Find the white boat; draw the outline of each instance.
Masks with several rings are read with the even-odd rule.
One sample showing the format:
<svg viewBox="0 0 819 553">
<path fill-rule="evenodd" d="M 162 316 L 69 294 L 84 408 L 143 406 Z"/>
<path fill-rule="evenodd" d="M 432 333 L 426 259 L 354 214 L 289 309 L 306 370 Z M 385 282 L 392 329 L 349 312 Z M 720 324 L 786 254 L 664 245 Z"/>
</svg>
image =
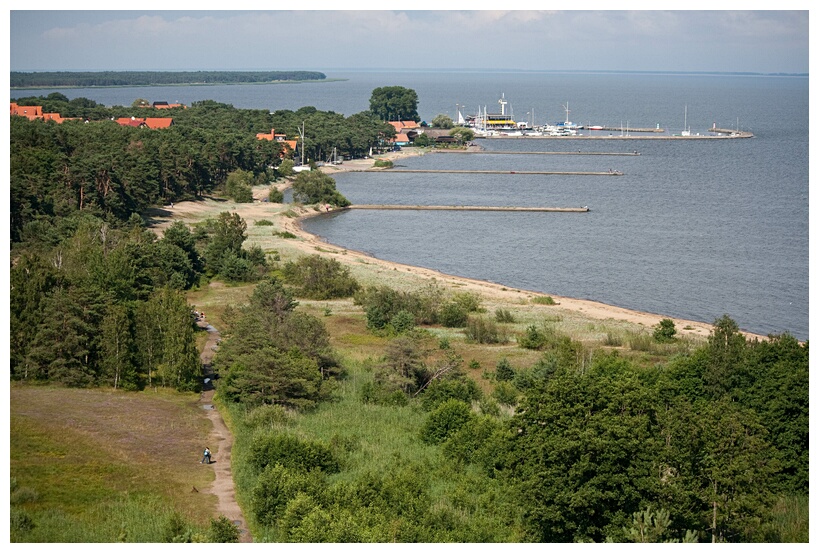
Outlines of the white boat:
<svg viewBox="0 0 819 553">
<path fill-rule="evenodd" d="M 686 137 L 691 135 L 690 129 L 687 125 L 687 104 L 685 107 L 684 124 L 683 131 L 682 129 L 681 136 L 682 136 Z"/>
</svg>

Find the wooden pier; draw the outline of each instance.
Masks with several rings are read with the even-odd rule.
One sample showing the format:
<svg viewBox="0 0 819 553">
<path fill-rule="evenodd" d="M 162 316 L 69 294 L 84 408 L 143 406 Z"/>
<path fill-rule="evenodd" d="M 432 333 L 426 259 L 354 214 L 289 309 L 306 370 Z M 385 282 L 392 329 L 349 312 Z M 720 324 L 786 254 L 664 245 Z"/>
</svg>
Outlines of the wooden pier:
<svg viewBox="0 0 819 553">
<path fill-rule="evenodd" d="M 580 207 L 513 207 L 491 206 L 451 206 L 429 205 L 386 205 L 354 204 L 343 209 L 384 210 L 435 210 L 458 211 L 491 211 L 514 212 L 589 212 L 588 206 Z"/>
<path fill-rule="evenodd" d="M 493 151 L 487 150 L 479 151 L 457 150 L 441 150 L 435 149 L 430 153 L 470 154 L 512 155 L 553 155 L 586 156 L 637 156 L 642 155 L 638 152 L 605 152 L 557 151 L 519 151 Z"/>
<path fill-rule="evenodd" d="M 466 170 L 426 169 L 399 169 L 391 168 L 389 169 L 367 169 L 353 170 L 349 172 L 397 173 L 449 173 L 472 174 L 510 174 L 533 175 L 572 175 L 576 176 L 580 175 L 585 176 L 621 176 L 624 174 L 619 171 L 606 171 L 602 172 L 596 171 L 581 171 L 577 172 L 561 171 L 526 171 L 504 170 Z"/>
</svg>

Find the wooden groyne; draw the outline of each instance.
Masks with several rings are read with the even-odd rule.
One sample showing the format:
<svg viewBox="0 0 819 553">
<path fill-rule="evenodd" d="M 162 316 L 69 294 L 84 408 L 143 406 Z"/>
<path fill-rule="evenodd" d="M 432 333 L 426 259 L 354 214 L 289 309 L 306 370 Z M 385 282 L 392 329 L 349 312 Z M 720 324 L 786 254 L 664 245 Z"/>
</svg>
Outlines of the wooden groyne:
<svg viewBox="0 0 819 553">
<path fill-rule="evenodd" d="M 540 151 L 495 151 L 485 150 L 479 151 L 457 150 L 441 150 L 437 149 L 430 152 L 433 153 L 469 154 L 513 155 L 553 155 L 586 156 L 637 156 L 642 155 L 638 152 L 607 152 L 555 151 L 550 151 L 546 152 Z"/>
<path fill-rule="evenodd" d="M 623 173 L 619 171 L 606 171 L 602 172 L 594 171 L 582 171 L 578 172 L 560 171 L 526 171 L 504 170 L 460 170 L 432 169 L 399 169 L 391 168 L 389 169 L 369 169 L 353 170 L 349 172 L 397 173 L 450 173 L 473 174 L 511 174 L 534 175 L 568 175 L 599 176 L 622 176 Z"/>
<path fill-rule="evenodd" d="M 342 209 L 384 210 L 435 210 L 458 211 L 492 211 L 517 212 L 589 212 L 588 206 L 580 207 L 515 207 L 493 206 L 451 206 L 429 205 L 385 205 L 355 204 Z"/>
</svg>

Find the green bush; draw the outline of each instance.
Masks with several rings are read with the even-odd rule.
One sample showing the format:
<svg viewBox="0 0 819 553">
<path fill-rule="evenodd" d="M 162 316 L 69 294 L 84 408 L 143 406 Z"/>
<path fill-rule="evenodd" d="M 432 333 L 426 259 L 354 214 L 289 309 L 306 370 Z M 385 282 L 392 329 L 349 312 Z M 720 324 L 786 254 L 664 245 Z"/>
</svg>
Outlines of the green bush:
<svg viewBox="0 0 819 553">
<path fill-rule="evenodd" d="M 421 402 L 422 406 L 425 410 L 430 411 L 436 408 L 441 404 L 450 399 L 456 399 L 468 404 L 478 400 L 482 397 L 482 393 L 476 382 L 470 378 L 464 377 L 458 378 L 446 378 L 436 380 L 426 388 L 421 396 Z"/>
<path fill-rule="evenodd" d="M 396 333 L 401 334 L 413 329 L 415 326 L 415 318 L 413 314 L 405 310 L 401 310 L 392 317 L 389 324 L 392 326 Z"/>
<path fill-rule="evenodd" d="M 536 304 L 545 305 L 556 305 L 556 303 L 551 296 L 537 296 L 531 299 L 532 303 Z"/>
<path fill-rule="evenodd" d="M 526 330 L 524 335 L 523 335 L 518 338 L 518 344 L 521 348 L 536 350 L 540 350 L 544 348 L 548 342 L 548 338 L 545 332 L 541 331 L 536 325 L 530 325 Z"/>
<path fill-rule="evenodd" d="M 317 471 L 306 472 L 302 470 L 290 468 L 278 464 L 267 466 L 258 479 L 251 492 L 250 506 L 252 514 L 259 523 L 266 525 L 273 525 L 283 513 L 289 501 L 296 497 L 300 493 L 312 496 L 319 496 L 327 486 L 322 473 Z"/>
<path fill-rule="evenodd" d="M 653 337 L 658 342 L 665 343 L 674 341 L 677 332 L 674 321 L 664 317 L 654 328 Z"/>
<path fill-rule="evenodd" d="M 515 318 L 509 310 L 502 308 L 498 308 L 495 312 L 495 320 L 499 323 L 515 323 Z"/>
<path fill-rule="evenodd" d="M 511 364 L 506 357 L 499 360 L 496 366 L 495 377 L 497 381 L 510 381 L 514 379 L 515 375 L 515 371 Z"/>
<path fill-rule="evenodd" d="M 266 433 L 257 436 L 251 443 L 249 454 L 250 463 L 258 472 L 268 466 L 279 465 L 284 467 L 308 471 L 316 469 L 331 473 L 339 471 L 339 465 L 330 448 L 321 443 L 302 440 L 294 436 L 278 433 Z"/>
<path fill-rule="evenodd" d="M 284 426 L 293 423 L 293 418 L 284 406 L 280 405 L 275 405 L 265 404 L 254 408 L 249 411 L 244 420 L 247 425 L 254 428 L 260 428 L 276 426 Z"/>
<path fill-rule="evenodd" d="M 255 226 L 272 226 L 275 224 L 271 221 L 266 219 L 260 219 L 255 222 Z"/>
<path fill-rule="evenodd" d="M 491 396 L 500 404 L 508 406 L 515 406 L 518 402 L 518 392 L 516 387 L 509 382 L 504 381 L 498 382 Z"/>
<path fill-rule="evenodd" d="M 482 311 L 480 296 L 476 293 L 470 292 L 462 292 L 454 295 L 452 301 L 463 308 L 463 309 L 469 313 Z"/>
<path fill-rule="evenodd" d="M 505 343 L 508 339 L 505 333 L 499 328 L 495 322 L 484 317 L 469 317 L 467 324 L 466 333 L 468 339 L 478 343 L 486 344 Z"/>
<path fill-rule="evenodd" d="M 348 297 L 353 295 L 359 289 L 359 284 L 350 274 L 350 270 L 334 259 L 326 258 L 314 253 L 314 255 L 302 257 L 296 262 L 287 262 L 282 269 L 283 275 L 287 282 L 295 287 L 297 296 L 320 300 Z"/>
<path fill-rule="evenodd" d="M 421 432 L 421 438 L 425 443 L 434 444 L 440 444 L 477 416 L 472 411 L 470 405 L 458 399 L 448 399 L 431 412 L 422 427 Z"/>
<path fill-rule="evenodd" d="M 466 326 L 468 319 L 468 311 L 461 305 L 454 301 L 448 301 L 441 308 L 438 317 L 439 321 L 444 327 L 453 328 L 457 328 Z"/>
<path fill-rule="evenodd" d="M 375 167 L 382 168 L 393 168 L 394 164 L 391 160 L 376 159 L 373 166 Z"/>
<path fill-rule="evenodd" d="M 216 519 L 212 519 L 208 535 L 208 542 L 213 543 L 238 543 L 240 534 L 239 530 L 235 524 L 229 519 L 223 515 L 221 515 Z"/>
<path fill-rule="evenodd" d="M 282 191 L 275 187 L 271 187 L 268 194 L 268 201 L 271 203 L 284 203 L 284 195 Z"/>
<path fill-rule="evenodd" d="M 478 417 L 473 415 L 454 432 L 450 436 L 443 446 L 444 453 L 449 457 L 464 463 L 471 463 L 477 461 L 477 453 L 486 447 L 496 433 L 502 432 L 504 426 L 496 420 L 487 416 Z"/>
</svg>

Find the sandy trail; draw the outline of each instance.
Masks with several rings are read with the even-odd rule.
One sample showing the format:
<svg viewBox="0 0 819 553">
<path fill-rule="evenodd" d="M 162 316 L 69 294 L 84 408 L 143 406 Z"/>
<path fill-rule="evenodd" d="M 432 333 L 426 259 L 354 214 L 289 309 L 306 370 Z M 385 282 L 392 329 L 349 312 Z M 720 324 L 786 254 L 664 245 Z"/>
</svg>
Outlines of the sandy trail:
<svg viewBox="0 0 819 553">
<path fill-rule="evenodd" d="M 239 542 L 248 543 L 253 541 L 240 507 L 236 501 L 234 484 L 231 469 L 231 452 L 233 444 L 233 437 L 220 414 L 212 402 L 215 391 L 211 381 L 206 384 L 200 399 L 200 403 L 214 426 L 210 435 L 208 447 L 212 450 L 212 463 L 209 467 L 213 469 L 215 474 L 215 479 L 212 485 L 202 492 L 211 493 L 217 497 L 217 512 L 232 521 L 238 528 L 240 532 Z M 202 362 L 205 379 L 213 376 L 211 363 L 220 334 L 213 326 L 200 320 L 198 326 L 207 330 L 208 334 L 208 340 L 200 357 Z"/>
</svg>

